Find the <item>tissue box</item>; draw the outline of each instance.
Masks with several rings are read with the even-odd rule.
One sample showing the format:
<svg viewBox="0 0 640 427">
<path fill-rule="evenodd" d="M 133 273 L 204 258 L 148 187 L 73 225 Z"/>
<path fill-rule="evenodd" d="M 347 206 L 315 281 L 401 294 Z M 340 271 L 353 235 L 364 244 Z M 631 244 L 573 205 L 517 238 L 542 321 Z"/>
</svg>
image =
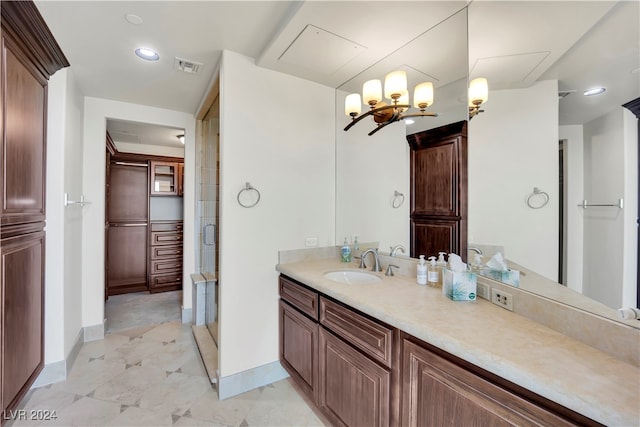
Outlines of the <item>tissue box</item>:
<svg viewBox="0 0 640 427">
<path fill-rule="evenodd" d="M 515 287 L 519 287 L 519 278 L 520 272 L 516 270 L 509 269 L 505 271 L 496 270 L 488 268 L 483 268 L 480 272 L 481 275 L 501 282 Z"/>
<path fill-rule="evenodd" d="M 446 296 L 455 301 L 469 301 L 476 300 L 476 273 L 469 271 L 458 272 L 443 268 L 443 284 L 442 291 Z"/>
</svg>

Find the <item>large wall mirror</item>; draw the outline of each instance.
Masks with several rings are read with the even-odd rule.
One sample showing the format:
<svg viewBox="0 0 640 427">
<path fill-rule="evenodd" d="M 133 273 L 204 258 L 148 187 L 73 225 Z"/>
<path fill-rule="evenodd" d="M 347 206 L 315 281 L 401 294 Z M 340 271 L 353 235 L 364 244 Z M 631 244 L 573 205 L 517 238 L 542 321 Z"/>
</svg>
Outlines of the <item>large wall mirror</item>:
<svg viewBox="0 0 640 427">
<path fill-rule="evenodd" d="M 603 249 L 597 237 L 608 242 L 609 230 L 627 226 L 637 218 L 637 124 L 634 116 L 620 106 L 640 96 L 638 67 L 640 60 L 638 41 L 638 2 L 522 2 L 484 1 L 463 4 L 439 24 L 426 29 L 423 35 L 342 86 L 336 91 L 336 110 L 342 113 L 346 94 L 360 91 L 362 83 L 371 78 L 384 78 L 385 73 L 403 66 L 429 76 L 435 87 L 435 103 L 429 108 L 440 115 L 436 118 L 419 118 L 414 125 L 392 124 L 372 136 L 366 136 L 375 124 L 363 121 L 344 133 L 341 128 L 350 118 L 338 114 L 336 160 L 336 242 L 358 235 L 359 241 L 378 241 L 382 252 L 395 244 L 409 245 L 409 151 L 406 135 L 467 118 L 467 85 L 470 78 L 485 77 L 489 83 L 489 98 L 480 114 L 469 121 L 469 243 L 490 249 L 501 248 L 510 262 L 581 293 L 611 308 L 633 305 L 628 287 L 635 286 L 637 238 L 623 230 L 614 249 Z M 587 98 L 581 92 L 601 82 L 600 72 L 609 70 L 620 87 L 610 86 L 603 96 Z M 578 208 L 584 199 L 595 204 L 614 203 L 625 197 L 624 208 Z M 526 204 L 536 188 L 550 197 L 544 207 L 537 208 L 540 196 L 533 197 L 532 208 Z M 588 246 L 596 246 L 596 259 L 582 257 Z M 630 141 L 635 141 L 635 159 L 623 158 L 621 152 L 634 150 Z M 406 196 L 406 201 L 399 206 L 394 205 L 396 191 Z M 560 148 L 563 148 L 563 183 L 560 187 Z M 622 180 L 628 184 L 617 191 L 610 188 Z M 616 148 L 598 141 L 616 139 Z M 448 65 L 435 66 L 421 61 L 428 59 Z M 614 291 L 613 283 L 628 284 Z M 613 181 L 598 187 L 607 176 Z M 616 320 L 615 310 L 609 318 Z"/>
</svg>

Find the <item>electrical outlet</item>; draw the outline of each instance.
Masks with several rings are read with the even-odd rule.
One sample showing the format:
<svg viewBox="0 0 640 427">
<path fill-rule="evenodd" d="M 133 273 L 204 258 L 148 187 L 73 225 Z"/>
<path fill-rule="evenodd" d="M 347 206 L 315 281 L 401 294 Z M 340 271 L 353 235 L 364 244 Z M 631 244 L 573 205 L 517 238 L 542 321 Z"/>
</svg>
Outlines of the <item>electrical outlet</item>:
<svg viewBox="0 0 640 427">
<path fill-rule="evenodd" d="M 490 300 L 490 289 L 489 285 L 481 283 L 477 283 L 476 285 L 477 289 L 476 290 L 477 296 L 486 300 Z"/>
<path fill-rule="evenodd" d="M 513 298 L 511 294 L 505 292 L 498 289 L 493 288 L 491 291 L 491 302 L 508 310 L 513 312 Z"/>
<path fill-rule="evenodd" d="M 317 237 L 307 237 L 305 241 L 305 246 L 308 247 L 315 247 L 318 245 L 318 241 Z"/>
</svg>

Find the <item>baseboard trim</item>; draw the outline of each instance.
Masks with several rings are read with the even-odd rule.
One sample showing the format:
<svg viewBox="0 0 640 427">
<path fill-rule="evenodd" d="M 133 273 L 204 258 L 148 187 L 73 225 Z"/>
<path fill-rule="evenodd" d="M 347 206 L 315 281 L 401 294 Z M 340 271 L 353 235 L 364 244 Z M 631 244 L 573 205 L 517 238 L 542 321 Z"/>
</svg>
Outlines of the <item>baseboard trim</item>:
<svg viewBox="0 0 640 427">
<path fill-rule="evenodd" d="M 226 399 L 256 388 L 287 378 L 289 375 L 281 365 L 279 361 L 277 361 L 235 374 L 218 378 L 218 394 L 220 400 Z"/>
<path fill-rule="evenodd" d="M 186 308 L 182 307 L 182 323 L 191 323 L 192 321 L 192 308 Z"/>
<path fill-rule="evenodd" d="M 66 380 L 67 376 L 76 360 L 83 343 L 83 331 L 81 328 L 77 334 L 72 347 L 65 359 L 57 362 L 46 364 L 34 383 L 30 388 L 36 388 L 41 387 L 58 382 Z"/>
<path fill-rule="evenodd" d="M 84 327 L 83 329 L 84 333 L 84 342 L 89 342 L 104 339 L 105 331 L 105 324 L 103 320 L 103 323 Z"/>
</svg>

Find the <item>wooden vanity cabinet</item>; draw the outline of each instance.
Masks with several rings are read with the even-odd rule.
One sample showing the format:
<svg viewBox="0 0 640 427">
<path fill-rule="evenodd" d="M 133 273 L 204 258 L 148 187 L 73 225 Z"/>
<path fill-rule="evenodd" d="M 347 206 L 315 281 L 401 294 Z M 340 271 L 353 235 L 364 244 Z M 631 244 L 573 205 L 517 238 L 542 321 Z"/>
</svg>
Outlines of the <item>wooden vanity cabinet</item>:
<svg viewBox="0 0 640 427">
<path fill-rule="evenodd" d="M 346 307 L 325 298 L 321 296 L 320 305 L 319 360 L 319 385 L 318 406 L 335 425 L 346 426 L 391 426 L 392 352 L 393 330 L 379 323 L 365 317 Z"/>
<path fill-rule="evenodd" d="M 279 302 L 279 355 L 281 363 L 301 389 L 313 402 L 317 402 L 318 380 L 318 333 L 319 329 L 318 320 L 318 305 L 319 297 L 318 293 L 308 289 L 287 278 L 281 276 L 279 282 L 279 291 L 281 298 Z"/>
<path fill-rule="evenodd" d="M 391 426 L 393 408 L 391 404 L 394 359 L 392 355 L 394 334 L 391 329 L 325 297 L 284 276 L 280 276 L 280 360 L 283 366 L 302 390 L 335 426 Z"/>
<path fill-rule="evenodd" d="M 402 343 L 403 352 L 402 381 L 402 406 L 401 425 L 410 427 L 419 426 L 442 426 L 446 425 L 459 426 L 561 426 L 600 425 L 593 421 L 517 386 L 429 345 L 405 334 Z"/>
<path fill-rule="evenodd" d="M 169 291 L 182 289 L 183 263 L 183 221 L 154 221 L 150 223 L 149 248 L 149 279 L 148 277 L 149 290 L 151 293 Z"/>
<path fill-rule="evenodd" d="M 334 426 L 577 426 L 600 426 L 596 422 L 515 384 L 332 299 L 281 274 L 279 281 L 280 361 L 296 383 Z"/>
</svg>

